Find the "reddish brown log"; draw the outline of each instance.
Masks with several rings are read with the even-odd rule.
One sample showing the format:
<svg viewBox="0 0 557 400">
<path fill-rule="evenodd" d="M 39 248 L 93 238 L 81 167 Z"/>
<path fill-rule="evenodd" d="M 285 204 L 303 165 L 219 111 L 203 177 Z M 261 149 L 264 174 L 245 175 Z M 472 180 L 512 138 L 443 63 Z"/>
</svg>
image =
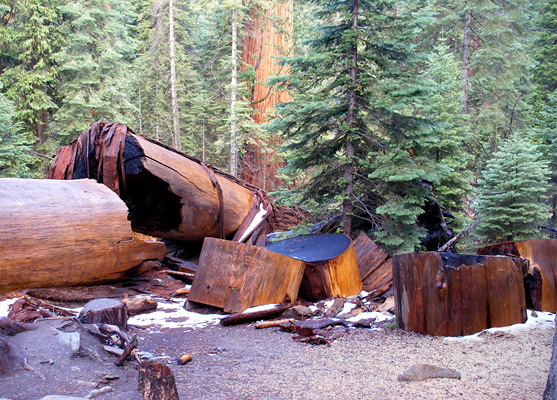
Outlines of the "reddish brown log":
<svg viewBox="0 0 557 400">
<path fill-rule="evenodd" d="M 476 250 L 477 254 L 492 255 L 498 254 L 503 255 L 510 255 L 518 257 L 522 257 L 530 261 L 526 285 L 528 301 L 536 310 L 546 311 L 554 313 L 557 311 L 557 239 L 535 239 L 533 240 L 507 242 L 481 247 Z"/>
<path fill-rule="evenodd" d="M 291 305 L 279 305 L 270 309 L 263 310 L 250 312 L 239 313 L 228 316 L 220 320 L 221 325 L 225 326 L 229 326 L 272 318 L 280 316 L 283 312 L 291 307 Z"/>
<path fill-rule="evenodd" d="M 126 206 L 109 188 L 92 180 L 68 181 L 0 178 L 0 292 L 31 288 L 62 286 L 74 286 L 123 280 L 135 275 L 137 269 L 143 261 L 162 258 L 165 251 L 164 243 L 140 240 L 133 237 Z"/>
<path fill-rule="evenodd" d="M 456 336 L 472 334 L 491 327 L 504 326 L 526 322 L 526 306 L 522 280 L 523 274 L 523 265 L 510 257 L 459 255 L 448 253 L 424 252 L 426 253 L 411 253 L 396 255 L 392 257 L 395 305 L 398 325 L 403 329 L 431 335 Z"/>
<path fill-rule="evenodd" d="M 188 299 L 195 302 L 223 309 L 227 312 L 240 312 L 248 308 L 259 305 L 279 303 L 287 299 L 295 302 L 304 270 L 304 263 L 299 260 L 269 251 L 265 248 L 229 241 L 206 237 L 200 257 L 199 263 Z"/>
<path fill-rule="evenodd" d="M 353 242 L 354 249 L 363 285 L 363 289 L 376 297 L 380 296 L 392 287 L 392 267 L 391 262 L 387 261 L 388 253 L 370 239 L 363 231 Z"/>
<path fill-rule="evenodd" d="M 346 297 L 359 294 L 363 288 L 354 251 L 351 240 L 343 235 L 307 235 L 284 240 L 273 243 L 267 246 L 269 250 L 303 260 L 305 264 L 305 270 L 299 293 L 300 297 L 310 301 L 315 301 L 338 296 Z"/>
</svg>

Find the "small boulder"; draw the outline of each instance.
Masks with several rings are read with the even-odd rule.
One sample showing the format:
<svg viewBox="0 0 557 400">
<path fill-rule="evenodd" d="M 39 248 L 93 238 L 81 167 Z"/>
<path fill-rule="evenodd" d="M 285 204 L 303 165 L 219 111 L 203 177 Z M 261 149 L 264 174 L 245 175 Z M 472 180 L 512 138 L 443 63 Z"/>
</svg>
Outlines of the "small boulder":
<svg viewBox="0 0 557 400">
<path fill-rule="evenodd" d="M 452 369 L 437 367 L 432 365 L 424 364 L 416 364 L 411 367 L 403 372 L 399 373 L 398 378 L 399 381 L 412 381 L 412 382 L 428 380 L 429 379 L 440 378 L 461 379 L 461 374 L 457 371 Z"/>
</svg>

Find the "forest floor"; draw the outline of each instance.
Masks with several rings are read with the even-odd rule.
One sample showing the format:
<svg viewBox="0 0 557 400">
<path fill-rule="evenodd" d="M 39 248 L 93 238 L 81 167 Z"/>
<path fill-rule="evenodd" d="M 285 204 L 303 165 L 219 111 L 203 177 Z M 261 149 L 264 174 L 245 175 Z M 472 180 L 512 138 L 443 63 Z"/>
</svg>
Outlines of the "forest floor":
<svg viewBox="0 0 557 400">
<path fill-rule="evenodd" d="M 548 374 L 554 331 L 554 315 L 547 313 L 529 314 L 529 322 L 500 329 L 491 329 L 476 335 L 457 338 L 443 338 L 405 332 L 384 323 L 374 328 L 352 328 L 336 327 L 340 337 L 329 345 L 316 346 L 295 341 L 292 334 L 273 328 L 256 330 L 252 325 L 225 327 L 218 324 L 218 319 L 204 316 L 195 324 L 180 324 L 186 317 L 177 315 L 167 310 L 167 324 L 159 325 L 152 320 L 130 319 L 131 331 L 139 337 L 138 350 L 142 358 L 151 358 L 167 364 L 173 372 L 181 399 L 437 399 L 541 399 Z M 63 395 L 83 398 L 88 395 L 101 399 L 139 400 L 137 365 L 129 361 L 122 368 L 114 365 L 115 358 L 105 353 L 99 340 L 81 329 L 74 321 L 61 319 L 36 321 L 38 329 L 20 333 L 9 338 L 16 351 L 17 367 L 10 375 L 0 377 L 0 398 L 16 400 L 36 400 L 48 395 Z M 435 379 L 418 382 L 401 382 L 396 379 L 399 373 L 419 362 L 454 369 L 460 372 L 462 379 Z M 62 339 L 64 332 L 80 332 L 81 349 L 75 354 Z M 191 354 L 194 360 L 180 367 L 175 360 L 185 354 Z M 37 373 L 23 369 L 23 358 Z M 151 315 L 157 319 L 164 313 L 163 309 Z"/>
</svg>

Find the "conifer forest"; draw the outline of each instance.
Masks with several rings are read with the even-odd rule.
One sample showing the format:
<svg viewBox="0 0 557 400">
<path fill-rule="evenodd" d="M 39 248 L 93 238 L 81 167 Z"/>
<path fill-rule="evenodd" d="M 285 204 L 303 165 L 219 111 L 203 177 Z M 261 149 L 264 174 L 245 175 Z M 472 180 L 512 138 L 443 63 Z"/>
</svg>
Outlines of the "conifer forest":
<svg viewBox="0 0 557 400">
<path fill-rule="evenodd" d="M 71 142 L 93 123 L 104 119 L 127 125 L 136 133 L 154 139 L 263 189 L 279 204 L 301 207 L 312 215 L 296 231 L 343 232 L 352 237 L 363 231 L 392 254 L 427 249 L 429 216 L 435 214 L 439 224 L 454 234 L 463 233 L 457 245 L 466 248 L 508 240 L 557 237 L 557 2 L 553 0 L 329 0 L 1 0 L 0 5 L 0 177 L 43 178 L 58 148 Z"/>
</svg>

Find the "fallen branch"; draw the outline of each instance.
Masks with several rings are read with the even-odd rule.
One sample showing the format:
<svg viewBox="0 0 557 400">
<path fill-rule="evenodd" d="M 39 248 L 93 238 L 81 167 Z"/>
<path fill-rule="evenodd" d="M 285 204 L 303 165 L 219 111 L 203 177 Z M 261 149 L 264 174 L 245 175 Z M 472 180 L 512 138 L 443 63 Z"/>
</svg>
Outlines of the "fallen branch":
<svg viewBox="0 0 557 400">
<path fill-rule="evenodd" d="M 479 224 L 482 221 L 477 221 L 473 223 L 464 228 L 464 229 L 452 238 L 446 243 L 437 250 L 439 252 L 443 252 L 448 250 L 459 238 L 462 234 L 468 231 Z"/>
<path fill-rule="evenodd" d="M 283 319 L 272 321 L 267 321 L 258 323 L 253 326 L 257 329 L 260 329 L 272 327 L 275 327 L 285 323 L 291 323 L 295 320 L 292 318 L 288 318 L 290 319 Z"/>
<path fill-rule="evenodd" d="M 239 324 L 246 323 L 263 319 L 269 319 L 277 316 L 281 314 L 286 310 L 292 307 L 291 305 L 279 305 L 279 306 L 266 310 L 252 312 L 233 314 L 224 318 L 220 321 L 221 325 L 226 326 L 234 325 Z"/>
<path fill-rule="evenodd" d="M 23 363 L 24 369 L 30 371 L 36 375 L 43 380 L 47 380 L 46 379 L 43 374 L 42 374 L 37 370 L 32 367 L 27 363 L 27 359 L 25 357 Z"/>
</svg>

